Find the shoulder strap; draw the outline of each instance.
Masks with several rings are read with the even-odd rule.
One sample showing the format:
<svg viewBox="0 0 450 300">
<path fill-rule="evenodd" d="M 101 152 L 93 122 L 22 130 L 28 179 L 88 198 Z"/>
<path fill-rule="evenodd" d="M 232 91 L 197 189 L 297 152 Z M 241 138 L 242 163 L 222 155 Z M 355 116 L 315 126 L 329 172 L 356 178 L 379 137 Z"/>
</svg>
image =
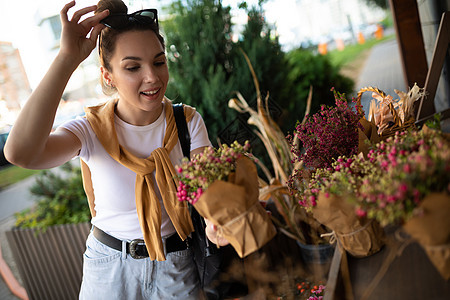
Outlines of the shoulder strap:
<svg viewBox="0 0 450 300">
<path fill-rule="evenodd" d="M 191 240 L 194 246 L 194 256 L 200 277 L 201 285 L 203 288 L 211 284 L 212 280 L 217 276 L 219 271 L 223 253 L 213 244 L 210 244 L 205 232 L 206 225 L 204 220 L 193 206 L 189 202 L 188 206 L 194 228 Z M 178 133 L 179 140 L 183 151 L 183 155 L 189 159 L 190 157 L 190 137 L 184 112 L 183 105 L 181 104 L 173 104 L 173 111 Z"/>
<path fill-rule="evenodd" d="M 183 154 L 185 157 L 190 158 L 190 137 L 182 104 L 173 104 L 173 110 L 177 128 L 179 140 L 182 148 Z"/>
</svg>

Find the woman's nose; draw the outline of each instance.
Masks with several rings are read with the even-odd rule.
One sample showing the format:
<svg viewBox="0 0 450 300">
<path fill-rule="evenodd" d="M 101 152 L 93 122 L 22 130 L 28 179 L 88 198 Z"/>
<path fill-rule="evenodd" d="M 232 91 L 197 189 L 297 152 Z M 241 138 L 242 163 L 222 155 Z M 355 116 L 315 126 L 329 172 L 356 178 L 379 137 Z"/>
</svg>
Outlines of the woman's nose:
<svg viewBox="0 0 450 300">
<path fill-rule="evenodd" d="M 145 72 L 144 80 L 147 82 L 153 82 L 157 80 L 158 78 L 157 74 L 153 68 L 149 67 L 148 67 Z"/>
</svg>

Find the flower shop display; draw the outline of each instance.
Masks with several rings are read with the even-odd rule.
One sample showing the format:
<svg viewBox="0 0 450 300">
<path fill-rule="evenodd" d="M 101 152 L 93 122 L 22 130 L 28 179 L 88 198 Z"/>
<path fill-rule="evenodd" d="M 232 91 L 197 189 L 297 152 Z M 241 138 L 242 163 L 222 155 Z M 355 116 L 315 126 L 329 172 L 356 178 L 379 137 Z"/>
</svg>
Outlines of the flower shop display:
<svg viewBox="0 0 450 300">
<path fill-rule="evenodd" d="M 228 240 L 241 258 L 246 256 L 259 249 L 276 235 L 276 230 L 263 206 L 258 202 L 259 188 L 256 166 L 251 159 L 243 155 L 249 148 L 248 142 L 243 146 L 235 142 L 231 146 L 223 145 L 218 149 L 208 148 L 201 154 L 197 155 L 189 162 L 186 158 L 178 169 L 180 182 L 177 195 L 179 200 L 192 203 L 201 216 L 209 220 L 218 227 L 218 234 Z"/>
<path fill-rule="evenodd" d="M 302 208 L 298 204 L 297 199 L 289 193 L 286 183 L 295 166 L 289 144 L 286 139 L 284 134 L 274 120 L 270 116 L 268 107 L 269 93 L 266 97 L 264 106 L 259 87 L 259 84 L 252 66 L 246 54 L 243 54 L 247 62 L 253 78 L 257 95 L 257 111 L 250 107 L 247 102 L 239 92 L 236 92 L 237 98 L 234 98 L 229 101 L 229 107 L 234 109 L 241 113 L 248 113 L 250 116 L 248 120 L 249 124 L 256 126 L 255 133 L 263 143 L 272 163 L 273 175 L 262 163 L 257 160 L 258 165 L 266 177 L 266 181 L 259 177 L 260 187 L 260 201 L 273 201 L 281 218 L 272 215 L 272 220 L 280 231 L 287 236 L 304 244 L 320 244 L 327 243 L 328 239 L 322 238 L 320 234 L 327 233 L 327 229 Z M 312 97 L 312 88 L 308 98 L 307 113 Z"/>
<path fill-rule="evenodd" d="M 371 163 L 365 160 L 363 155 L 355 155 L 351 158 L 340 157 L 334 162 L 330 168 L 316 170 L 303 193 L 300 197 L 300 204 L 312 213 L 317 220 L 333 230 L 333 235 L 344 249 L 353 256 L 360 257 L 371 255 L 379 251 L 384 243 L 384 232 L 377 222 L 370 219 L 356 209 L 354 203 L 357 196 L 358 198 L 358 189 L 364 183 L 362 179 L 369 168 Z"/>
<path fill-rule="evenodd" d="M 359 213 L 374 219 L 384 226 L 392 224 L 401 225 L 406 232 L 422 246 L 432 262 L 446 280 L 450 278 L 450 172 L 450 143 L 444 136 L 442 132 L 425 127 L 420 131 L 413 131 L 398 133 L 394 136 L 379 144 L 368 156 L 368 160 L 374 165 L 364 178 L 365 184 L 360 188 L 359 195 L 356 199 Z"/>
<path fill-rule="evenodd" d="M 363 116 L 357 102 L 355 111 L 347 102 L 345 96 L 333 90 L 336 101 L 336 107 L 327 107 L 323 106 L 320 112 L 306 118 L 306 122 L 297 124 L 294 134 L 303 144 L 305 150 L 301 151 L 291 140 L 292 150 L 297 161 L 303 163 L 303 168 L 296 169 L 290 177 L 288 184 L 290 191 L 299 200 L 299 204 L 312 214 L 314 218 L 332 230 L 331 236 L 337 240 L 339 245 L 352 255 L 361 257 L 373 254 L 380 250 L 382 246 L 383 231 L 377 223 L 359 216 L 347 198 L 355 197 L 353 186 L 358 182 L 358 172 L 349 169 L 353 161 L 349 159 L 344 161 L 342 157 L 352 157 L 360 152 L 362 126 L 360 122 Z"/>
</svg>

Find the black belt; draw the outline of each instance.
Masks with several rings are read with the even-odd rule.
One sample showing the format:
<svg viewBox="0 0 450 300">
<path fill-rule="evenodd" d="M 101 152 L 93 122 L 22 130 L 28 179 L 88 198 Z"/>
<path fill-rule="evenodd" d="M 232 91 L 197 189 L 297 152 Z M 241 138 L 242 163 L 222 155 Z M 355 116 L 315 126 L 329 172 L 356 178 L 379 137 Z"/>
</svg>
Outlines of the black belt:
<svg viewBox="0 0 450 300">
<path fill-rule="evenodd" d="M 126 243 L 126 250 L 127 254 L 130 254 L 132 258 L 139 259 L 149 257 L 149 256 L 144 240 L 140 239 L 136 239 Z M 122 240 L 116 238 L 106 233 L 100 229 L 94 226 L 93 229 L 93 234 L 96 239 L 102 243 L 118 251 L 122 251 Z M 182 241 L 178 234 L 176 233 L 171 236 L 167 238 L 165 243 L 166 253 L 169 253 L 177 251 L 185 250 L 189 248 L 188 240 Z"/>
</svg>

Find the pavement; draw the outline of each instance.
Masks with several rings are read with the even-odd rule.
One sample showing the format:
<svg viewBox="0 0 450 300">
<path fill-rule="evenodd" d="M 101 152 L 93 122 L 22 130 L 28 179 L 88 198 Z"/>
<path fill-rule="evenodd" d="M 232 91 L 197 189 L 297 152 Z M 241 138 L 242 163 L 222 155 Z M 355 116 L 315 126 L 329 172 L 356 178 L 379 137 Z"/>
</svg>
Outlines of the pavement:
<svg viewBox="0 0 450 300">
<path fill-rule="evenodd" d="M 393 39 L 381 43 L 373 47 L 363 67 L 358 80 L 355 86 L 356 91 L 363 87 L 370 86 L 377 87 L 397 99 L 394 89 L 405 91 L 409 90 L 405 85 L 397 41 Z M 31 206 L 34 202 L 33 197 L 29 192 L 29 188 L 33 183 L 36 177 L 31 177 L 8 188 L 0 192 L 0 231 L 1 253 L 12 274 L 16 279 L 18 284 L 23 286 L 20 276 L 5 235 L 5 231 L 10 230 L 14 225 L 15 219 L 13 214 Z M 20 298 L 12 293 L 4 280 L 0 280 L 0 300 L 18 300 Z M 371 93 L 364 93 L 361 100 L 364 110 L 367 114 L 369 110 L 369 102 L 371 98 Z"/>
<path fill-rule="evenodd" d="M 22 297 L 18 298 L 24 291 L 20 288 L 24 286 L 23 285 L 18 269 L 13 257 L 11 250 L 7 241 L 5 232 L 9 230 L 14 226 L 15 220 L 14 216 L 10 216 L 10 217 L 0 220 L 0 239 L 1 243 L 0 254 L 1 254 L 0 261 L 1 280 L 0 281 L 0 300 L 12 300 L 27 299 Z"/>
<path fill-rule="evenodd" d="M 28 190 L 35 181 L 35 176 L 33 176 L 11 186 L 4 190 L 0 191 L 0 244 L 1 248 L 0 267 L 1 272 L 0 291 L 0 300 L 15 300 L 22 299 L 12 293 L 11 289 L 20 294 L 20 287 L 18 290 L 17 286 L 24 286 L 22 281 L 10 247 L 7 241 L 5 232 L 13 228 L 15 221 L 14 213 L 19 212 L 33 205 L 35 197 Z M 5 262 L 5 264 L 1 264 L 1 262 Z"/>
<path fill-rule="evenodd" d="M 395 99 L 399 98 L 393 89 L 396 89 L 405 92 L 409 90 L 405 82 L 400 57 L 400 52 L 398 48 L 398 44 L 396 39 L 392 39 L 384 42 L 373 47 L 366 61 L 365 62 L 359 77 L 355 85 L 355 92 L 359 91 L 362 87 L 376 87 L 378 88 Z M 369 111 L 371 96 L 372 92 L 364 92 L 361 98 L 361 103 L 367 118 Z"/>
</svg>

